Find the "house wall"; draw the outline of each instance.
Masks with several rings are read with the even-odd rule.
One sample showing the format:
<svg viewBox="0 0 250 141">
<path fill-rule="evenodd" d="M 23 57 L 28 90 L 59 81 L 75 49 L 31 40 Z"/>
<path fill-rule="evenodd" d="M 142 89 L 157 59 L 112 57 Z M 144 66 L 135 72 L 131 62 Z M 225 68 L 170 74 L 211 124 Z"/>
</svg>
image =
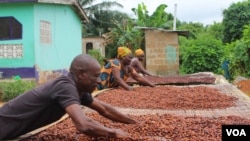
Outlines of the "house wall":
<svg viewBox="0 0 250 141">
<path fill-rule="evenodd" d="M 16 3 L 9 4 L 1 3 L 0 6 L 0 17 L 3 17 L 12 16 L 18 20 L 22 25 L 22 39 L 14 40 L 0 40 L 0 53 L 4 53 L 4 48 L 9 48 L 7 49 L 11 52 L 14 48 L 18 47 L 16 46 L 23 48 L 19 51 L 22 52 L 22 57 L 10 58 L 5 58 L 0 55 L 0 71 L 3 72 L 3 77 L 11 77 L 14 75 L 19 75 L 23 77 L 34 77 L 35 75 L 34 64 L 35 60 L 34 47 L 34 22 L 33 7 L 32 5 L 27 3 L 15 4 Z"/>
<path fill-rule="evenodd" d="M 42 4 L 35 4 L 34 8 L 35 24 L 35 31 L 35 57 L 36 55 L 35 63 L 37 71 L 38 78 L 38 82 L 41 83 L 45 82 L 67 72 L 71 62 L 75 56 L 82 53 L 82 38 L 81 21 L 72 8 L 66 5 Z M 40 40 L 40 21 L 45 21 L 50 23 L 51 28 L 51 43 L 42 43 Z"/>
<path fill-rule="evenodd" d="M 179 52 L 178 37 L 178 33 L 174 32 L 169 32 L 158 30 L 146 30 L 145 33 L 146 49 L 145 47 L 146 53 L 146 69 L 153 74 L 160 76 L 178 75 L 179 73 Z"/>
<path fill-rule="evenodd" d="M 102 56 L 105 57 L 105 49 L 104 42 L 104 38 L 100 37 L 86 37 L 82 38 L 82 53 L 85 54 L 86 54 L 86 47 L 87 43 L 92 43 L 93 45 L 93 49 L 96 49 L 100 51 Z"/>
<path fill-rule="evenodd" d="M 13 75 L 19 75 L 22 77 L 34 77 L 41 83 L 45 82 L 50 79 L 58 76 L 67 72 L 71 62 L 75 56 L 82 53 L 82 29 L 81 31 L 82 24 L 80 19 L 74 9 L 69 5 L 56 4 L 36 3 L 0 3 L 0 16 L 13 16 L 21 22 L 23 26 L 23 39 L 17 40 L 0 41 L 0 45 L 11 44 L 21 44 L 23 48 L 23 56 L 20 58 L 0 58 L 0 71 L 3 72 L 3 78 L 11 77 Z M 45 43 L 40 41 L 41 25 L 41 21 L 47 22 L 50 26 L 49 31 L 50 35 L 50 42 Z"/>
<path fill-rule="evenodd" d="M 42 4 L 36 4 L 34 8 L 35 24 L 35 39 L 35 46 L 36 46 L 35 50 L 36 62 L 35 60 L 36 65 L 39 65 L 40 69 L 45 70 L 55 70 L 64 68 L 68 68 L 71 62 L 74 57 L 82 52 L 81 47 L 82 43 L 81 32 L 81 24 L 80 20 L 71 7 L 64 5 Z M 48 21 L 51 25 L 51 43 L 41 43 L 40 38 L 40 21 Z"/>
</svg>

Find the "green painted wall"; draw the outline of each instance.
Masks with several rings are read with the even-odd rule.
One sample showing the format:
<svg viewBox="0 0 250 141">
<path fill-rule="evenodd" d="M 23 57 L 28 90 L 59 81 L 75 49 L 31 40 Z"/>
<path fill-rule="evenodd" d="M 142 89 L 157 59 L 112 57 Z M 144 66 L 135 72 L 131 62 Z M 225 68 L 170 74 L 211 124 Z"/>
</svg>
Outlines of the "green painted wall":
<svg viewBox="0 0 250 141">
<path fill-rule="evenodd" d="M 23 44 L 23 58 L 18 58 L 14 59 L 8 58 L 9 59 L 1 58 L 0 59 L 0 68 L 10 68 L 15 67 L 13 68 L 24 67 L 33 67 L 34 65 L 35 60 L 34 51 L 33 44 L 34 46 L 34 23 L 33 6 L 30 4 L 25 3 L 17 4 L 9 4 L 1 3 L 0 6 L 0 17 L 12 16 L 16 18 L 22 25 L 23 28 L 22 39 L 18 40 L 11 40 L 1 41 L 0 39 L 0 44 Z"/>
<path fill-rule="evenodd" d="M 82 44 L 81 27 L 82 27 L 80 19 L 74 11 L 69 5 L 65 5 L 37 3 L 0 3 L 0 16 L 12 16 L 16 18 L 22 24 L 23 28 L 23 39 L 19 40 L 0 41 L 0 44 L 23 44 L 23 48 L 24 52 L 23 58 L 17 59 L 6 59 L 0 58 L 0 68 L 9 68 L 28 67 L 32 67 L 36 65 L 43 71 L 49 70 L 53 70 L 68 69 L 73 58 L 77 55 L 82 53 Z M 40 42 L 40 21 L 48 21 L 51 25 L 51 44 L 44 44 Z"/>
<path fill-rule="evenodd" d="M 37 4 L 34 6 L 35 12 L 34 11 L 35 23 L 35 27 L 40 27 L 40 21 L 47 21 L 51 23 L 52 35 L 51 34 L 52 40 L 51 44 L 42 44 L 40 41 L 40 32 L 39 28 L 35 28 L 35 47 L 36 64 L 43 70 L 51 70 L 64 69 L 69 67 L 71 62 L 74 57 L 82 52 L 82 48 L 81 25 L 82 27 L 80 20 L 72 8 L 66 5 L 41 4 Z"/>
</svg>

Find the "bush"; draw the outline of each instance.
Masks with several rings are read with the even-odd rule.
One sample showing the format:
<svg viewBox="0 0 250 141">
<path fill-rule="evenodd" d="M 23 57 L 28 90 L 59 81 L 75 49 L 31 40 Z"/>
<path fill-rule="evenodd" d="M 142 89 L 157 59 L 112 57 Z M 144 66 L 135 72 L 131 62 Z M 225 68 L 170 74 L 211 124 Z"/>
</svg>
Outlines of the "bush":
<svg viewBox="0 0 250 141">
<path fill-rule="evenodd" d="M 96 49 L 92 49 L 94 50 L 89 50 L 88 53 L 90 55 L 96 59 L 102 67 L 103 64 L 104 66 L 104 58 L 101 54 L 100 50 Z"/>
<path fill-rule="evenodd" d="M 211 72 L 218 73 L 219 70 L 218 70 L 221 66 L 222 58 L 224 54 L 223 53 L 223 49 L 222 42 L 206 34 L 201 34 L 203 35 L 199 35 L 197 39 L 193 39 L 184 44 L 181 49 L 183 49 L 181 52 L 181 61 L 180 72 L 183 74 L 195 73 L 200 72 L 207 72 L 207 71 Z"/>
<path fill-rule="evenodd" d="M 35 81 L 31 81 L 30 79 L 30 81 L 18 79 L 19 80 L 15 80 L 11 82 L 1 82 L 0 85 L 0 101 L 8 101 L 29 90 L 35 87 L 36 86 L 36 82 Z"/>
<path fill-rule="evenodd" d="M 250 25 L 246 26 L 243 32 L 243 38 L 241 38 L 241 39 L 226 45 L 225 48 L 225 57 L 230 60 L 229 70 L 232 76 L 232 78 L 236 78 L 238 76 L 250 77 L 250 38 Z"/>
</svg>

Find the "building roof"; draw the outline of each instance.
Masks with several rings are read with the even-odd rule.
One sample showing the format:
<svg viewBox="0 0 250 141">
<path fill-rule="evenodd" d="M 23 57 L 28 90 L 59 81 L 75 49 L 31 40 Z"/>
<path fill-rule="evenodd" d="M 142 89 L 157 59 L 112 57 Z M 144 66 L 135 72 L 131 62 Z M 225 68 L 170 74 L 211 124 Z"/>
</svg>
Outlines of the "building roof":
<svg viewBox="0 0 250 141">
<path fill-rule="evenodd" d="M 160 28 L 150 27 L 136 27 L 136 28 L 144 30 L 155 30 L 159 31 L 168 32 L 177 33 L 178 35 L 188 37 L 189 35 L 189 31 L 181 30 L 168 30 Z"/>
<path fill-rule="evenodd" d="M 41 3 L 45 3 L 58 4 L 71 5 L 77 14 L 80 18 L 83 23 L 89 22 L 89 20 L 85 12 L 82 7 L 78 2 L 78 0 L 0 0 L 0 3 L 17 3 L 26 2 Z"/>
</svg>

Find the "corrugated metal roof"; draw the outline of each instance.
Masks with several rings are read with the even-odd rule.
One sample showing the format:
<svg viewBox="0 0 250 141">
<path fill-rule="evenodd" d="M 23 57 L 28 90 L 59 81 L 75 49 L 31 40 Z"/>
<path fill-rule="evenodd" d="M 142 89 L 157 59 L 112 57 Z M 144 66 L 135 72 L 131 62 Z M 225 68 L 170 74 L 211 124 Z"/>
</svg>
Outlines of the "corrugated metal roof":
<svg viewBox="0 0 250 141">
<path fill-rule="evenodd" d="M 0 3 L 16 3 L 27 2 L 42 3 L 49 3 L 58 4 L 71 5 L 74 9 L 81 19 L 83 23 L 88 22 L 89 22 L 89 20 L 85 12 L 82 7 L 78 2 L 77 0 L 0 0 Z"/>
</svg>

